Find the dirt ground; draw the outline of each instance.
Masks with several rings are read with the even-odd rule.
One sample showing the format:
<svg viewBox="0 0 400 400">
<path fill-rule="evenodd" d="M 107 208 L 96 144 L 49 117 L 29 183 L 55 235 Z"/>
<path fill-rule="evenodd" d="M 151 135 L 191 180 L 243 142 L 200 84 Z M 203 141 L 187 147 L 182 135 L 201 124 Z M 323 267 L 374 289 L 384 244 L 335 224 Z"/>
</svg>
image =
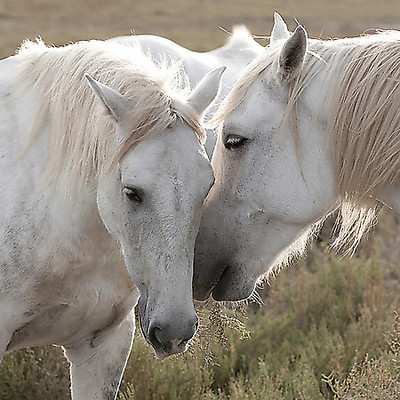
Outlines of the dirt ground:
<svg viewBox="0 0 400 400">
<path fill-rule="evenodd" d="M 122 0 L 65 0 L 0 0 L 0 56 L 5 57 L 12 54 L 24 38 L 42 37 L 46 43 L 58 45 L 84 39 L 103 39 L 119 35 L 150 33 L 168 37 L 187 47 L 197 50 L 207 50 L 222 44 L 227 37 L 220 27 L 230 30 L 233 24 L 245 23 L 254 35 L 267 36 L 271 31 L 273 11 L 279 11 L 291 28 L 296 26 L 295 18 L 305 26 L 311 36 L 323 38 L 350 35 L 358 35 L 375 28 L 400 28 L 400 2 L 396 0 L 308 0 Z M 265 39 L 260 43 L 267 44 Z"/>
</svg>

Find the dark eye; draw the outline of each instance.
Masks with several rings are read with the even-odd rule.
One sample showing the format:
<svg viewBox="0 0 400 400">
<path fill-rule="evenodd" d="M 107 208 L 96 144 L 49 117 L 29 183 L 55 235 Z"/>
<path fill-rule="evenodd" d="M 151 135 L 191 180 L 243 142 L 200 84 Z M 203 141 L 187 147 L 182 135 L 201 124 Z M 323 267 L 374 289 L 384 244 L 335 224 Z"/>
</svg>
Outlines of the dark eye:
<svg viewBox="0 0 400 400">
<path fill-rule="evenodd" d="M 239 135 L 230 135 L 226 137 L 224 143 L 225 148 L 229 150 L 238 148 L 243 145 L 249 140 Z"/>
<path fill-rule="evenodd" d="M 143 192 L 141 189 L 129 187 L 124 187 L 123 191 L 124 193 L 128 198 L 130 200 L 137 203 L 142 203 L 143 201 L 143 196 L 144 198 Z"/>
</svg>

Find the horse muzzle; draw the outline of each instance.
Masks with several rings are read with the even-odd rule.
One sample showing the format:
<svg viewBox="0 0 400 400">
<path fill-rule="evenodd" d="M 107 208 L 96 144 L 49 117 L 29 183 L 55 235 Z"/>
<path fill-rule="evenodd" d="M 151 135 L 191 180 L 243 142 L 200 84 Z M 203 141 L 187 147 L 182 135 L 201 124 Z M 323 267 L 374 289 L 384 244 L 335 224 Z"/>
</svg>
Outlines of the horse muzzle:
<svg viewBox="0 0 400 400">
<path fill-rule="evenodd" d="M 146 341 L 153 347 L 157 358 L 162 359 L 172 355 L 186 351 L 188 344 L 193 337 L 198 327 L 198 318 L 193 311 L 193 315 L 183 318 L 182 313 L 170 312 L 164 312 L 171 317 L 168 320 L 156 317 L 150 318 L 147 312 L 147 298 L 139 298 L 139 312 L 141 328 Z M 173 316 L 179 314 L 179 318 Z"/>
<path fill-rule="evenodd" d="M 172 332 L 169 326 L 162 326 L 156 323 L 150 324 L 148 336 L 148 340 L 154 349 L 157 357 L 161 359 L 166 358 L 166 357 L 186 351 L 188 343 L 193 337 L 197 329 L 198 323 L 197 318 L 194 322 L 189 323 L 185 330 L 180 330 L 180 332 Z"/>
</svg>

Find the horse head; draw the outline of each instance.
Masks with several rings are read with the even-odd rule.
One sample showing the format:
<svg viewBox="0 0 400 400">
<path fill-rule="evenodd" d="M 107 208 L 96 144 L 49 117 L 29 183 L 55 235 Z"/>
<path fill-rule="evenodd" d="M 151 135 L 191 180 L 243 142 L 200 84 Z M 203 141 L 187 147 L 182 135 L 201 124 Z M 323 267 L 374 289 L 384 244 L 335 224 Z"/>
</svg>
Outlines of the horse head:
<svg viewBox="0 0 400 400">
<path fill-rule="evenodd" d="M 216 96 L 223 67 L 208 74 L 185 100 L 166 95 L 157 89 L 152 93 L 148 91 L 149 84 L 143 86 L 143 96 L 137 93 L 134 99 L 128 99 L 116 91 L 88 76 L 90 84 L 115 126 L 115 154 L 119 154 L 117 161 L 112 167 L 100 175 L 97 193 L 97 203 L 100 216 L 109 233 L 120 243 L 127 268 L 134 283 L 140 292 L 139 311 L 142 330 L 146 339 L 154 348 L 157 356 L 161 358 L 184 351 L 188 342 L 194 335 L 197 325 L 197 317 L 194 310 L 192 296 L 193 257 L 195 240 L 200 222 L 203 201 L 213 183 L 213 173 L 202 143 L 204 133 L 198 119 Z M 137 141 L 129 142 L 132 135 L 141 136 Z M 140 124 L 135 123 L 138 112 Z M 159 126 L 155 125 L 164 119 L 164 123 Z"/>
<path fill-rule="evenodd" d="M 336 204 L 335 181 L 329 147 L 323 134 L 325 127 L 321 120 L 313 117 L 313 110 L 308 110 L 318 91 L 313 87 L 308 89 L 297 115 L 293 116 L 290 109 L 294 86 L 302 72 L 303 64 L 308 52 L 308 41 L 306 31 L 300 25 L 291 35 L 281 17 L 276 15 L 271 43 L 257 59 L 253 61 L 243 73 L 221 107 L 217 121 L 221 125 L 212 161 L 216 181 L 206 200 L 203 217 L 196 246 L 194 284 L 195 298 L 204 299 L 211 293 L 216 300 L 238 300 L 248 298 L 254 290 L 257 279 L 265 273 L 270 273 L 279 260 L 293 253 L 292 242 L 299 244 L 311 225 L 326 214 Z M 307 96 L 311 90 L 315 90 L 310 100 Z M 293 131 L 293 121 L 298 123 Z"/>
</svg>

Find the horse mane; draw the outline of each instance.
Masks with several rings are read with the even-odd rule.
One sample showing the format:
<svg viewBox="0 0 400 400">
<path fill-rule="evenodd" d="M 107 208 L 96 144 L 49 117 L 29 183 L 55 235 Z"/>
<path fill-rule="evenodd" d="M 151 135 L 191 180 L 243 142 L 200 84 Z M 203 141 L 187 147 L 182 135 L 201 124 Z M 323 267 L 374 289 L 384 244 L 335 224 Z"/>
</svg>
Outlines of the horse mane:
<svg viewBox="0 0 400 400">
<path fill-rule="evenodd" d="M 340 213 L 337 224 L 338 234 L 332 247 L 345 253 L 353 254 L 359 242 L 374 220 L 380 205 L 378 199 L 387 185 L 393 183 L 399 175 L 400 167 L 400 114 L 397 106 L 400 102 L 400 33 L 396 31 L 386 31 L 358 38 L 323 41 L 319 40 L 309 40 L 309 51 L 300 73 L 290 85 L 288 102 L 282 125 L 288 123 L 298 144 L 297 108 L 301 95 L 319 71 L 327 65 L 330 80 L 335 83 L 329 97 L 332 102 L 332 108 L 328 121 L 328 131 L 333 144 L 333 158 L 336 170 L 339 194 L 341 200 Z M 271 67 L 276 66 L 280 51 L 279 46 L 269 46 L 261 55 L 248 66 L 222 105 L 212 124 L 221 125 L 223 121 L 243 100 L 249 88 L 261 74 Z"/>
<path fill-rule="evenodd" d="M 23 43 L 16 56 L 19 60 L 18 86 L 21 90 L 32 95 L 37 102 L 32 131 L 32 139 L 43 131 L 45 125 L 49 128 L 48 167 L 49 176 L 56 180 L 67 166 L 69 177 L 82 183 L 86 183 L 90 177 L 97 176 L 102 172 L 117 165 L 127 152 L 148 136 L 157 134 L 169 127 L 179 118 L 189 125 L 202 142 L 206 137 L 197 113 L 184 101 L 190 90 L 186 76 L 179 65 L 156 65 L 137 48 L 126 49 L 126 47 L 113 43 L 97 41 L 80 42 L 57 48 L 47 46 L 40 40 Z M 135 106 L 126 124 L 129 129 L 124 139 L 118 141 L 114 126 L 110 118 L 98 109 L 101 105 L 89 85 L 85 77 L 87 73 L 100 82 L 109 86 L 123 95 L 127 100 L 132 100 Z"/>
</svg>

